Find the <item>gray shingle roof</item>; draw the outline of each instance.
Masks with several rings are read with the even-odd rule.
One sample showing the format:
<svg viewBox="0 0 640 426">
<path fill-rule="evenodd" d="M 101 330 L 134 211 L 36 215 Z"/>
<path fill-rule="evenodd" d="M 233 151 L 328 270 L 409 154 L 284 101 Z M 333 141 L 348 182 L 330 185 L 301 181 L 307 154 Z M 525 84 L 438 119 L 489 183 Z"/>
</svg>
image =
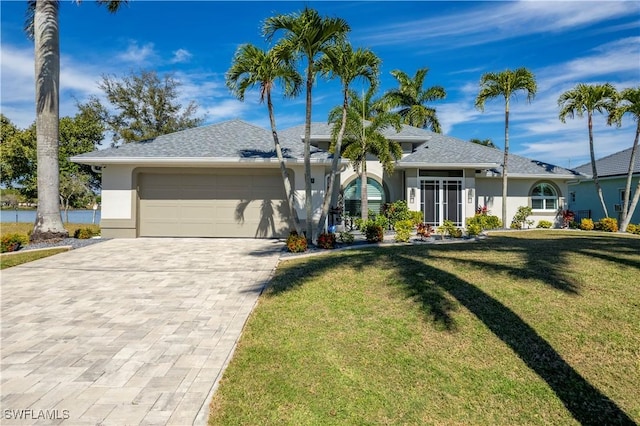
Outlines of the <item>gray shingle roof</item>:
<svg viewBox="0 0 640 426">
<path fill-rule="evenodd" d="M 257 158 L 266 159 L 276 158 L 272 134 L 269 130 L 238 120 L 232 120 L 212 125 L 188 129 L 135 143 L 124 144 L 120 146 L 78 155 L 74 159 L 97 159 L 116 158 L 120 159 L 133 158 L 196 158 L 245 159 Z M 304 149 L 301 141 L 289 138 L 279 137 L 285 158 L 299 160 L 303 159 Z M 313 158 L 323 159 L 327 157 L 327 153 L 317 153 Z"/>
<path fill-rule="evenodd" d="M 157 137 L 149 140 L 91 152 L 74 157 L 73 161 L 94 163 L 105 159 L 126 161 L 162 159 L 168 161 L 173 158 L 180 159 L 198 159 L 220 161 L 230 161 L 258 159 L 275 160 L 276 156 L 271 131 L 239 120 L 229 120 L 221 123 L 189 129 Z M 422 129 L 404 125 L 399 133 L 392 128 L 387 128 L 384 132 L 385 136 L 420 144 L 413 153 L 398 162 L 398 167 L 420 167 L 426 164 L 436 166 L 459 165 L 473 167 L 480 164 L 495 166 L 495 171 L 500 172 L 503 155 L 501 151 Z M 510 174 L 572 176 L 576 174 L 569 170 L 515 155 L 510 155 Z M 304 146 L 303 142 L 304 124 L 279 131 L 278 134 L 285 158 L 295 161 L 302 161 L 304 157 Z M 324 140 L 330 140 L 331 126 L 325 123 L 314 122 L 311 129 L 312 136 Z M 324 161 L 332 158 L 331 154 L 313 146 L 311 158 L 317 161 Z"/>
<path fill-rule="evenodd" d="M 502 164 L 504 155 L 502 150 L 465 141 L 456 138 L 420 129 L 416 129 L 425 133 L 426 143 L 418 147 L 415 152 L 401 160 L 398 164 L 405 165 L 431 163 L 444 166 L 448 164 L 467 164 L 471 165 L 479 163 L 493 163 L 497 165 L 493 170 L 502 173 Z M 575 176 L 574 172 L 564 168 L 513 154 L 509 154 L 509 170 L 511 175 L 542 175 Z"/>
<path fill-rule="evenodd" d="M 615 153 L 597 160 L 596 161 L 597 172 L 599 177 L 603 177 L 627 175 L 630 162 L 632 147 Z M 590 177 L 592 176 L 592 170 L 590 162 L 583 165 L 576 167 L 575 171 Z M 634 166 L 634 173 L 640 173 L 640 152 L 637 151 Z"/>
</svg>

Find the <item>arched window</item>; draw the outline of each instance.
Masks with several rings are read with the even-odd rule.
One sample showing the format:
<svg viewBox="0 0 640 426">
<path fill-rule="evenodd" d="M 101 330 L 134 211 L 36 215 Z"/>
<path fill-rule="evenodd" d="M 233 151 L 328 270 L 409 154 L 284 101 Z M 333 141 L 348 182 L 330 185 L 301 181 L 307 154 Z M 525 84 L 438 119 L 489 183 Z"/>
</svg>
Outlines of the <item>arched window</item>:
<svg viewBox="0 0 640 426">
<path fill-rule="evenodd" d="M 356 216 L 361 216 L 361 179 L 357 178 L 348 184 L 344 191 L 344 211 L 345 215 Z M 370 177 L 367 180 L 367 187 L 368 209 L 378 213 L 380 212 L 382 206 L 385 202 L 385 193 L 382 184 Z"/>
<path fill-rule="evenodd" d="M 531 192 L 531 206 L 533 210 L 558 210 L 558 196 L 556 188 L 552 185 L 548 183 L 539 183 L 534 186 Z"/>
</svg>

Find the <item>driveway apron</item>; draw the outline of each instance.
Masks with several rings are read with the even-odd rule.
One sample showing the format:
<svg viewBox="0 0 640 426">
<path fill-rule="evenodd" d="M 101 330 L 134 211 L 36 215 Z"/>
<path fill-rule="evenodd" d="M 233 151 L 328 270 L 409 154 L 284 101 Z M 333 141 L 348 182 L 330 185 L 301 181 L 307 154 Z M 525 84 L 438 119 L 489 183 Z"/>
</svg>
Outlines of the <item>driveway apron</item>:
<svg viewBox="0 0 640 426">
<path fill-rule="evenodd" d="M 264 286 L 271 277 L 280 256 L 281 243 L 273 240 L 229 239 L 140 238 L 136 239 L 115 239 L 1 271 L 1 424 L 138 425 L 206 425 L 210 399 L 239 339 L 242 329 Z"/>
</svg>

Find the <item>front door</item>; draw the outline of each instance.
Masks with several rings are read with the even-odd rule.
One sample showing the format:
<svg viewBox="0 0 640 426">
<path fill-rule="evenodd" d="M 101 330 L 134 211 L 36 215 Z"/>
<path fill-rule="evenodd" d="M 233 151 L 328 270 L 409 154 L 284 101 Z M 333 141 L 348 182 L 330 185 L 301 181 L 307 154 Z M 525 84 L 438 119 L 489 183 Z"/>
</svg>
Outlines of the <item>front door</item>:
<svg viewBox="0 0 640 426">
<path fill-rule="evenodd" d="M 462 184 L 461 180 L 447 179 L 425 179 L 420 181 L 421 189 L 421 198 L 420 203 L 425 223 L 436 227 L 441 225 L 445 220 L 449 220 L 459 227 L 463 226 L 462 206 L 463 198 Z"/>
</svg>

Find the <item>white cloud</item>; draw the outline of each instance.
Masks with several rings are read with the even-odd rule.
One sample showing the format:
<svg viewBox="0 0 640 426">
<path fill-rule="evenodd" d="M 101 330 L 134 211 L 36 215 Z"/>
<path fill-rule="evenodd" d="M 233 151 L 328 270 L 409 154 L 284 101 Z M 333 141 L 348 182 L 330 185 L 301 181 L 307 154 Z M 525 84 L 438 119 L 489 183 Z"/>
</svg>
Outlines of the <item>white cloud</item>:
<svg viewBox="0 0 640 426">
<path fill-rule="evenodd" d="M 150 60 L 156 56 L 153 43 L 147 43 L 141 46 L 139 45 L 137 41 L 131 41 L 125 52 L 120 53 L 117 57 L 120 61 L 138 64 L 143 64 Z"/>
<path fill-rule="evenodd" d="M 173 52 L 173 57 L 170 62 L 173 63 L 182 63 L 189 62 L 193 55 L 187 50 L 183 49 L 178 49 L 177 51 Z"/>
<path fill-rule="evenodd" d="M 533 34 L 561 32 L 573 28 L 577 28 L 611 19 L 638 13 L 640 9 L 637 2 L 589 2 L 587 7 L 584 2 L 552 2 L 522 1 L 520 2 L 482 2 L 480 6 L 463 13 L 438 14 L 438 16 L 371 28 L 361 39 L 370 45 L 404 45 L 408 39 L 414 42 L 427 41 L 431 47 L 438 47 L 442 49 L 453 49 L 463 46 L 476 45 Z"/>
</svg>

